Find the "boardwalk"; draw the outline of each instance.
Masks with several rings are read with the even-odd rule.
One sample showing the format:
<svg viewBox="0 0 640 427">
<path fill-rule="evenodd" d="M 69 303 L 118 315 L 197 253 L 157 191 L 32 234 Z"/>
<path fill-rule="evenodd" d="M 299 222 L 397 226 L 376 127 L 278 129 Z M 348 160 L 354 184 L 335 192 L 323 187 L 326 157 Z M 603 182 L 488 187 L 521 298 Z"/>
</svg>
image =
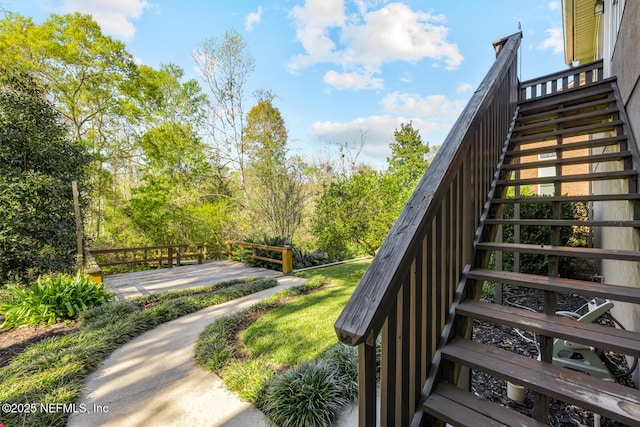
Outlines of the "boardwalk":
<svg viewBox="0 0 640 427">
<path fill-rule="evenodd" d="M 178 267 L 170 269 L 159 269 L 130 273 L 119 274 L 105 277 L 104 282 L 107 287 L 115 291 L 120 300 L 137 296 L 163 292 L 169 290 L 197 287 L 234 279 L 249 277 L 272 277 L 276 278 L 284 276 L 281 272 L 262 268 L 252 267 L 241 263 L 229 261 L 215 261 L 197 265 L 191 265 Z"/>
</svg>

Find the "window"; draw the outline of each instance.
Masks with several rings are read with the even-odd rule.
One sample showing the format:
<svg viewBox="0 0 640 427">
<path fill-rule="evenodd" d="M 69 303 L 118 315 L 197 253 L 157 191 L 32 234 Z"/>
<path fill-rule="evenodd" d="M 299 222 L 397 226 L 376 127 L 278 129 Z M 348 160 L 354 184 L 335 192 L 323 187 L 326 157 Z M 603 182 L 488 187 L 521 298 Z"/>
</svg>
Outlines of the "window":
<svg viewBox="0 0 640 427">
<path fill-rule="evenodd" d="M 554 183 L 542 183 L 538 185 L 538 189 L 537 193 L 542 196 L 551 195 L 555 195 L 555 188 Z M 556 175 L 556 167 L 554 164 L 553 166 L 543 167 L 538 168 L 538 177 L 552 177 Z M 547 160 L 556 159 L 557 157 L 555 151 L 550 153 L 543 153 L 538 155 L 538 160 Z"/>
</svg>

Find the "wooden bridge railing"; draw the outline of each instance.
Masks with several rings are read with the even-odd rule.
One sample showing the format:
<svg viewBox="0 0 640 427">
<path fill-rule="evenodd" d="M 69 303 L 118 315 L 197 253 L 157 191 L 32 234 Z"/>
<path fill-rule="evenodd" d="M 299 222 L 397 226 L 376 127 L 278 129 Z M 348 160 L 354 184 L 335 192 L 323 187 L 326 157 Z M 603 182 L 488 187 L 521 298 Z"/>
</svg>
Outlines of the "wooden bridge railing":
<svg viewBox="0 0 640 427">
<path fill-rule="evenodd" d="M 382 357 L 380 371 L 380 425 L 409 425 L 420 404 L 422 391 L 464 266 L 472 260 L 474 237 L 515 110 L 518 98 L 517 51 L 521 38 L 521 32 L 494 43 L 497 54 L 496 61 L 460 116 L 381 247 L 378 253 L 336 322 L 335 328 L 341 342 L 358 347 L 359 361 L 359 426 L 376 426 L 377 399 L 376 338 L 382 333 Z"/>
<path fill-rule="evenodd" d="M 520 83 L 520 100 L 530 100 L 557 93 L 592 85 L 603 80 L 603 62 L 600 60 L 577 67 L 569 69 L 563 72 L 550 74 Z"/>
<path fill-rule="evenodd" d="M 282 265 L 282 270 L 284 274 L 289 274 L 293 269 L 293 263 L 292 248 L 289 246 L 282 247 L 263 245 L 245 242 L 235 241 L 227 241 L 227 255 L 230 257 L 235 256 L 268 262 Z M 270 252 L 277 252 L 281 254 L 280 259 L 276 258 L 272 258 L 264 255 L 258 255 L 258 250 Z M 244 251 L 240 252 L 233 252 L 233 246 L 244 248 L 249 248 L 251 252 Z"/>
<path fill-rule="evenodd" d="M 194 260 L 200 265 L 204 260 L 217 259 L 224 255 L 253 259 L 281 265 L 283 273 L 288 274 L 293 270 L 292 248 L 271 246 L 235 241 L 226 241 L 223 245 L 216 243 L 180 244 L 124 248 L 89 250 L 85 252 L 85 274 L 98 283 L 102 282 L 104 267 L 145 265 L 151 265 L 171 268 L 182 265 L 187 260 Z M 270 252 L 277 252 L 281 254 L 280 258 L 272 258 L 262 254 L 258 254 L 259 250 Z M 252 252 L 240 251 L 233 251 L 234 247 L 250 248 Z"/>
</svg>

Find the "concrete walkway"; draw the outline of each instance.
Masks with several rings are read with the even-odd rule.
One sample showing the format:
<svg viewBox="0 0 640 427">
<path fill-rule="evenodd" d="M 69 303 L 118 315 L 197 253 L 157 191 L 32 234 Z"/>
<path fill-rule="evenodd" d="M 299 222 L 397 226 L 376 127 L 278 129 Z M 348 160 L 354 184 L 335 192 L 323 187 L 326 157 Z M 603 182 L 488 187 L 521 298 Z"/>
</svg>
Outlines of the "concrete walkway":
<svg viewBox="0 0 640 427">
<path fill-rule="evenodd" d="M 106 276 L 104 280 L 105 286 L 115 291 L 119 299 L 162 292 L 175 289 L 182 289 L 207 285 L 233 279 L 255 276 L 266 277 L 283 277 L 282 273 L 274 270 L 252 267 L 242 263 L 227 261 L 215 261 L 197 265 L 190 265 L 173 268 L 159 269 Z"/>
<path fill-rule="evenodd" d="M 264 414 L 250 404 L 239 399 L 236 394 L 227 390 L 219 377 L 196 366 L 194 358 L 195 341 L 202 330 L 216 319 L 247 308 L 259 301 L 286 288 L 304 283 L 305 279 L 288 276 L 276 271 L 256 268 L 233 262 L 221 261 L 198 265 L 108 276 L 104 282 L 122 298 L 198 286 L 249 276 L 277 277 L 278 286 L 242 298 L 202 310 L 164 324 L 139 336 L 113 352 L 86 380 L 77 408 L 81 409 L 69 417 L 67 427 L 125 426 L 130 427 L 185 427 L 214 426 L 239 427 L 268 427 L 270 423 Z M 353 406 L 344 410 L 335 427 L 357 426 L 357 408 Z"/>
<path fill-rule="evenodd" d="M 245 427 L 270 425 L 264 415 L 250 404 L 242 401 L 234 394 L 225 389 L 219 378 L 195 365 L 194 356 L 195 340 L 204 327 L 218 318 L 249 307 L 260 300 L 285 288 L 304 283 L 304 279 L 287 276 L 278 278 L 278 286 L 273 288 L 191 314 L 167 323 L 136 338 L 115 351 L 86 381 L 79 403 L 87 412 L 71 415 L 67 425 L 71 427 L 124 426 L 130 427 L 169 426 L 241 426 Z"/>
</svg>

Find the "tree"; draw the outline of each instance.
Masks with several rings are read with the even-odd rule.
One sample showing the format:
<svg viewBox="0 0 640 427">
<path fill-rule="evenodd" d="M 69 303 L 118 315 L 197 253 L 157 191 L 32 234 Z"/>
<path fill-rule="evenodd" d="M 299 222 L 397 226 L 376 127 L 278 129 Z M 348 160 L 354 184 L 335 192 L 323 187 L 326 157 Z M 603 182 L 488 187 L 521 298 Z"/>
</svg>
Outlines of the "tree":
<svg viewBox="0 0 640 427">
<path fill-rule="evenodd" d="M 210 99 L 207 105 L 210 117 L 211 136 L 214 142 L 216 161 L 226 165 L 231 165 L 237 168 L 240 177 L 242 190 L 246 189 L 245 171 L 247 150 L 243 136 L 245 115 L 244 108 L 247 81 L 250 74 L 255 68 L 255 61 L 249 52 L 247 44 L 240 34 L 233 30 L 226 32 L 221 39 L 212 38 L 204 42 L 200 48 L 194 52 L 194 59 L 198 68 L 209 91 Z"/>
<path fill-rule="evenodd" d="M 278 237 L 291 241 L 302 220 L 302 215 L 308 195 L 305 189 L 305 166 L 301 158 L 287 158 L 287 130 L 279 110 L 273 106 L 272 97 L 270 96 L 259 101 L 248 113 L 243 138 L 248 156 L 248 184 L 247 189 L 249 206 L 256 224 L 264 223 L 266 229 L 271 236 Z"/>
<path fill-rule="evenodd" d="M 351 176 L 343 175 L 339 176 L 326 186 L 316 204 L 312 225 L 312 230 L 317 239 L 318 247 L 336 257 L 341 258 L 358 253 L 365 253 L 373 255 L 382 242 L 392 224 L 385 210 L 385 201 L 388 197 L 383 186 L 380 173 L 366 167 L 362 167 Z"/>
<path fill-rule="evenodd" d="M 85 168 L 91 159 L 82 145 L 69 139 L 59 114 L 45 98 L 43 92 L 32 79 L 19 72 L 5 70 L 0 73 L 0 177 L 0 277 L 0 281 L 15 276 L 24 278 L 46 272 L 70 270 L 75 262 L 75 219 L 71 185 L 74 180 L 82 185 L 85 180 Z"/>
<path fill-rule="evenodd" d="M 402 123 L 400 130 L 395 129 L 394 134 L 395 141 L 389 144 L 392 152 L 391 157 L 387 158 L 388 168 L 388 173 L 396 180 L 403 189 L 408 189 L 412 191 L 419 180 L 424 174 L 429 164 L 427 157 L 430 148 L 428 143 L 423 143 L 418 130 L 413 128 L 411 121 L 409 124 Z"/>
<path fill-rule="evenodd" d="M 30 74 L 45 88 L 48 99 L 54 104 L 71 133 L 72 138 L 86 146 L 93 158 L 90 176 L 92 195 L 88 221 L 96 236 L 100 235 L 102 218 L 106 198 L 116 185 L 112 175 L 123 171 L 127 174 L 136 167 L 130 164 L 137 153 L 133 135 L 139 124 L 139 108 L 136 104 L 139 91 L 138 68 L 123 43 L 103 34 L 98 24 L 88 15 L 78 14 L 52 15 L 40 25 L 34 24 L 31 18 L 26 18 L 18 14 L 6 13 L 0 24 L 0 64 Z"/>
</svg>

